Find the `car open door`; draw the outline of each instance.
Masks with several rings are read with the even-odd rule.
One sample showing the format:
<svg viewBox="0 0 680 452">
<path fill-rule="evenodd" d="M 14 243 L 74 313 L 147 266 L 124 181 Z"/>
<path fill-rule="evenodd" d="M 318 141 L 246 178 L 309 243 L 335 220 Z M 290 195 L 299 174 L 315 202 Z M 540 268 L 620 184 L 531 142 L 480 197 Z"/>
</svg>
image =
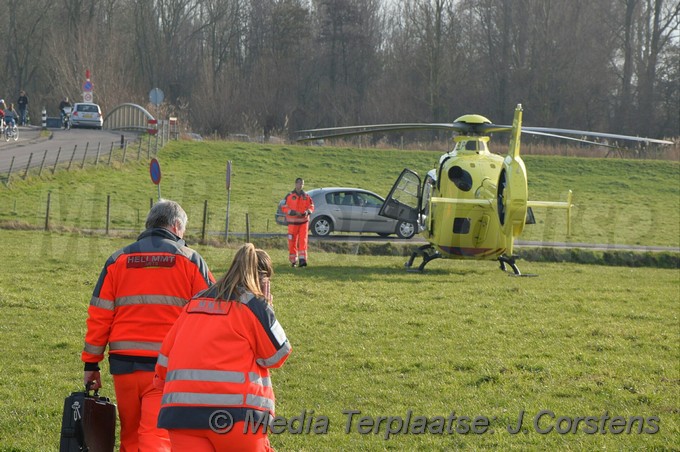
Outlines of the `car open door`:
<svg viewBox="0 0 680 452">
<path fill-rule="evenodd" d="M 401 221 L 409 222 L 415 225 L 419 225 L 419 217 L 422 198 L 421 185 L 420 177 L 414 172 L 408 169 L 404 169 L 390 191 L 379 213 L 382 216 L 395 219 Z"/>
</svg>

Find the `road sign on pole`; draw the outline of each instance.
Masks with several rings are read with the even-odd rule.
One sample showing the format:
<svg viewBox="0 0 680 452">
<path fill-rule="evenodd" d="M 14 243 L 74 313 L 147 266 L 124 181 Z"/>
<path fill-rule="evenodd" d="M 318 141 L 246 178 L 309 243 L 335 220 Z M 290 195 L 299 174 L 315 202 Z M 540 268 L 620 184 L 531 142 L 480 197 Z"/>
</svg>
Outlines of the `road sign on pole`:
<svg viewBox="0 0 680 452">
<path fill-rule="evenodd" d="M 164 99 L 164 95 L 163 91 L 158 88 L 154 88 L 149 92 L 149 97 L 150 101 L 153 105 L 158 106 L 162 103 Z"/>
<path fill-rule="evenodd" d="M 148 119 L 148 127 L 147 132 L 151 135 L 155 135 L 158 131 L 158 123 L 157 119 Z"/>
<path fill-rule="evenodd" d="M 225 243 L 228 242 L 229 221 L 230 201 L 231 174 L 232 172 L 232 161 L 228 161 L 226 169 L 226 178 L 227 200 L 226 218 L 225 229 Z"/>
<path fill-rule="evenodd" d="M 150 174 L 152 181 L 158 188 L 158 199 L 160 202 L 161 196 L 161 190 L 160 186 L 161 176 L 161 172 L 160 165 L 157 159 L 153 158 L 150 162 Z"/>
</svg>

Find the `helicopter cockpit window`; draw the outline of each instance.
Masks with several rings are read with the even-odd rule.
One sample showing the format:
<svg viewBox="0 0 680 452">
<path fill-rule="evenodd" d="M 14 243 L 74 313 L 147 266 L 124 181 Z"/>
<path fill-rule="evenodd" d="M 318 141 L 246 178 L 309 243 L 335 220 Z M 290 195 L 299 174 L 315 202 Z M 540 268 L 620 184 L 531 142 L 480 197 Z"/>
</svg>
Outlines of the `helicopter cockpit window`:
<svg viewBox="0 0 680 452">
<path fill-rule="evenodd" d="M 454 183 L 459 190 L 467 192 L 472 189 L 472 177 L 469 172 L 465 171 L 459 166 L 452 166 L 448 171 L 448 176 L 450 180 Z"/>
</svg>

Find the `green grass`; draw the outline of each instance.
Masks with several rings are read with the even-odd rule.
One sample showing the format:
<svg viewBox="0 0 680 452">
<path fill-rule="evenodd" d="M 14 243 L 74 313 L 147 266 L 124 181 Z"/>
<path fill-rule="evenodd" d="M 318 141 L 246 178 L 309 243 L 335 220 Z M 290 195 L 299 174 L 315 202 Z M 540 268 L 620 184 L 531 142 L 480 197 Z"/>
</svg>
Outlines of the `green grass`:
<svg viewBox="0 0 680 452">
<path fill-rule="evenodd" d="M 402 169 L 408 167 L 423 175 L 437 163 L 440 152 L 286 146 L 219 142 L 182 142 L 169 143 L 158 155 L 162 170 L 161 195 L 182 203 L 190 217 L 189 234 L 200 237 L 205 202 L 208 202 L 208 230 L 212 238 L 225 230 L 227 199 L 225 172 L 227 160 L 233 161 L 232 189 L 229 198 L 230 231 L 245 231 L 247 213 L 251 232 L 286 232 L 284 228 L 273 223 L 277 202 L 292 188 L 295 177 L 304 176 L 307 189 L 325 186 L 358 186 L 386 195 Z M 537 156 L 526 156 L 525 160 L 529 177 L 530 200 L 565 200 L 569 188 L 574 192 L 573 232 L 568 238 L 564 211 L 535 209 L 537 224 L 526 227 L 520 239 L 529 240 L 639 245 L 680 246 L 680 164 L 676 161 L 653 161 Z M 157 190 L 150 180 L 148 163 L 129 162 L 125 167 L 73 169 L 69 172 L 58 170 L 54 176 L 47 170 L 39 179 L 34 172 L 25 180 L 13 178 L 9 188 L 0 187 L 0 224 L 44 228 L 48 191 L 51 199 L 50 224 L 52 228 L 105 229 L 107 194 L 111 200 L 110 228 L 114 230 L 140 231 L 151 200 L 157 198 Z"/>
<path fill-rule="evenodd" d="M 520 264 L 523 272 L 540 274 L 538 278 L 512 278 L 497 270 L 496 262 L 435 260 L 424 274 L 405 273 L 398 246 L 388 248 L 385 256 L 366 256 L 365 245 L 333 245 L 342 255 L 312 248 L 309 269 L 288 268 L 284 239 L 262 240 L 277 264 L 273 285 L 277 314 L 295 349 L 284 367 L 273 372 L 278 414 L 290 418 L 303 414 L 329 417 L 328 434 L 273 435 L 272 444 L 279 450 L 424 450 L 479 449 L 554 450 L 633 449 L 676 450 L 680 431 L 680 280 L 678 269 L 632 268 L 593 265 L 608 256 L 576 256 L 591 265 L 542 262 L 545 252 Z M 27 181 L 13 178 L 10 187 L 0 186 L 0 218 L 3 253 L 0 262 L 0 451 L 57 450 L 63 399 L 81 386 L 82 370 L 80 359 L 88 300 L 106 257 L 131 239 L 82 232 L 105 227 L 106 197 L 111 194 L 111 227 L 133 236 L 142 229 L 150 199 L 158 195 L 145 162 L 86 169 L 29 175 Z M 230 201 L 230 231 L 244 231 L 247 212 L 252 232 L 286 232 L 272 220 L 277 201 L 292 188 L 294 177 L 305 176 L 307 189 L 323 186 L 359 186 L 385 195 L 404 166 L 423 174 L 439 159 L 439 152 L 323 148 L 226 143 L 173 142 L 161 151 L 162 195 L 181 202 L 190 216 L 190 242 L 197 243 L 206 199 L 209 206 L 208 228 L 214 235 L 224 230 L 226 204 L 225 169 L 227 159 L 234 163 Z M 527 156 L 531 200 L 564 200 L 568 189 L 575 191 L 573 235 L 567 239 L 563 213 L 536 210 L 538 224 L 525 227 L 524 240 L 569 240 L 575 242 L 680 246 L 680 191 L 678 162 Z M 401 434 L 385 440 L 385 427 L 376 434 L 359 435 L 355 421 L 351 433 L 345 433 L 346 411 L 354 409 L 366 416 L 444 416 L 488 416 L 493 434 Z M 530 421 L 546 408 L 558 416 L 657 416 L 660 420 L 657 434 L 537 434 Z M 217 277 L 225 271 L 235 248 L 196 245 Z M 523 409 L 527 413 L 523 433 L 512 435 L 506 429 Z M 10 230 L 43 227 L 48 191 L 51 199 L 50 232 Z M 106 371 L 103 394 L 114 398 L 110 377 Z M 677 257 L 669 256 L 670 267 L 677 266 Z"/>
<path fill-rule="evenodd" d="M 676 450 L 680 434 L 680 278 L 677 270 L 532 262 L 526 270 L 541 273 L 538 278 L 512 278 L 499 271 L 493 262 L 440 261 L 423 274 L 404 273 L 402 256 L 365 256 L 312 252 L 308 269 L 287 268 L 285 249 L 268 244 L 277 265 L 272 287 L 276 312 L 295 349 L 284 367 L 273 372 L 278 414 L 289 418 L 305 413 L 329 418 L 328 434 L 273 435 L 271 441 L 279 451 L 508 449 L 523 450 Z M 3 251 L 0 270 L 0 451 L 57 451 L 63 398 L 81 385 L 82 371 L 80 360 L 88 300 L 105 258 L 130 239 L 25 231 L 2 231 Z M 359 435 L 355 420 L 352 431 L 346 434 L 344 410 L 354 409 L 366 416 L 412 416 L 447 417 L 453 410 L 457 415 L 490 417 L 493 434 L 399 434 L 385 441 L 385 427 L 376 434 Z M 660 430 L 655 434 L 538 434 L 530 420 L 546 408 L 558 416 L 658 416 Z M 222 274 L 233 256 L 234 249 L 197 246 L 217 276 Z M 525 432 L 512 436 L 506 428 L 525 409 Z M 102 394 L 114 397 L 110 377 L 106 371 Z"/>
</svg>

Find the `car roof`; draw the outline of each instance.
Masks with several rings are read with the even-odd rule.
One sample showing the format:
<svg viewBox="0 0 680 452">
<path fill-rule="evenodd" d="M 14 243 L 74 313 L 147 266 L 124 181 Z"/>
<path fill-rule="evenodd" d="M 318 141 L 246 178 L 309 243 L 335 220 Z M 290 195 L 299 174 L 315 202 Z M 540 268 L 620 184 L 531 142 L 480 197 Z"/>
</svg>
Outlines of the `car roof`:
<svg viewBox="0 0 680 452">
<path fill-rule="evenodd" d="M 325 187 L 321 188 L 317 188 L 309 191 L 308 194 L 313 194 L 322 192 L 326 193 L 330 192 L 343 191 L 357 191 L 375 194 L 377 194 L 369 190 L 353 187 Z"/>
</svg>

